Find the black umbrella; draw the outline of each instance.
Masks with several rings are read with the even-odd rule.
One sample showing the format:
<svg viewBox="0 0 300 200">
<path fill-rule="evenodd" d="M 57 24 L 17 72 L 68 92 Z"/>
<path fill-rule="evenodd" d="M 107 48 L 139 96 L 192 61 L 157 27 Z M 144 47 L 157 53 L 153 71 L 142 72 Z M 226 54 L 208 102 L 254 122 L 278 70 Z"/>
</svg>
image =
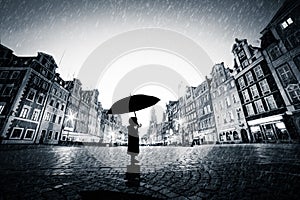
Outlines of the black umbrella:
<svg viewBox="0 0 300 200">
<path fill-rule="evenodd" d="M 159 101 L 160 101 L 160 99 L 156 97 L 142 94 L 136 94 L 138 95 L 129 96 L 119 100 L 113 104 L 111 108 L 109 109 L 107 113 L 110 114 L 121 114 L 138 111 L 154 105 Z"/>
</svg>

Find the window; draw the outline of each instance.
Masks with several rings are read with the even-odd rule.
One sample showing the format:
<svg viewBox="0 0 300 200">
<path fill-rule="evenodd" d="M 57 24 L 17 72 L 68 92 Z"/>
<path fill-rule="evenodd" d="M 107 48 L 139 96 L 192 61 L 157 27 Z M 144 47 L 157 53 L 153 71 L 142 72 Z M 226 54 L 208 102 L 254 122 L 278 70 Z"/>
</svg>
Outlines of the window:
<svg viewBox="0 0 300 200">
<path fill-rule="evenodd" d="M 52 98 L 49 105 L 52 106 L 54 105 L 54 100 Z"/>
<path fill-rule="evenodd" d="M 35 108 L 32 116 L 32 120 L 37 121 L 38 121 L 40 112 L 40 110 L 36 109 Z"/>
<path fill-rule="evenodd" d="M 256 76 L 257 79 L 259 79 L 263 77 L 264 75 L 264 74 L 260 65 L 259 65 L 254 68 L 254 72 Z"/>
<path fill-rule="evenodd" d="M 62 119 L 62 117 L 59 117 L 58 122 L 58 124 L 60 124 Z"/>
<path fill-rule="evenodd" d="M 242 119 L 241 118 L 241 108 L 237 108 L 239 109 L 236 109 L 236 112 L 238 120 Z"/>
<path fill-rule="evenodd" d="M 244 78 L 242 77 L 238 79 L 238 81 L 240 88 L 244 88 L 246 86 L 245 83 Z"/>
<path fill-rule="evenodd" d="M 242 63 L 242 67 L 244 68 L 248 66 L 249 64 L 248 60 L 244 60 Z"/>
<path fill-rule="evenodd" d="M 298 31 L 294 32 L 295 33 L 289 35 L 287 38 L 287 40 L 284 40 L 284 43 L 288 50 L 290 50 L 299 46 L 300 44 L 300 31 Z"/>
<path fill-rule="evenodd" d="M 225 99 L 226 106 L 229 107 L 231 104 L 230 100 L 227 96 Z"/>
<path fill-rule="evenodd" d="M 272 94 L 271 96 L 265 97 L 265 100 L 269 111 L 270 110 L 277 109 L 277 106 L 273 96 Z"/>
<path fill-rule="evenodd" d="M 45 119 L 45 121 L 50 121 L 51 115 L 51 113 L 47 112 Z"/>
<path fill-rule="evenodd" d="M 294 76 L 291 71 L 288 65 L 287 64 L 283 64 L 285 65 L 279 67 L 277 70 L 277 71 L 282 82 L 284 86 L 286 86 L 291 83 L 295 82 L 295 80 Z"/>
<path fill-rule="evenodd" d="M 42 68 L 41 73 L 46 76 L 47 74 L 47 72 L 44 68 L 43 70 Z"/>
<path fill-rule="evenodd" d="M 228 114 L 231 122 L 232 120 L 233 122 L 234 118 L 232 111 L 229 111 Z"/>
<path fill-rule="evenodd" d="M 21 128 L 13 128 L 10 138 L 13 139 L 20 139 L 22 135 L 23 129 Z"/>
<path fill-rule="evenodd" d="M 240 59 L 245 57 L 245 55 L 244 51 L 240 51 L 238 54 L 238 56 Z"/>
<path fill-rule="evenodd" d="M 232 94 L 233 103 L 236 103 L 237 101 L 235 94 Z"/>
<path fill-rule="evenodd" d="M 20 72 L 18 71 L 14 71 L 11 76 L 11 79 L 17 79 L 19 76 Z"/>
<path fill-rule="evenodd" d="M 4 87 L 4 89 L 2 93 L 3 96 L 10 96 L 12 92 L 14 86 L 12 85 L 6 85 L 6 87 Z"/>
<path fill-rule="evenodd" d="M 292 102 L 296 103 L 300 103 L 300 89 L 299 85 L 293 84 L 291 85 L 289 85 L 287 89 L 287 90 L 292 101 Z"/>
<path fill-rule="evenodd" d="M 33 101 L 36 93 L 36 91 L 32 89 L 30 89 L 27 96 L 27 99 Z"/>
<path fill-rule="evenodd" d="M 59 103 L 58 101 L 56 104 L 56 109 L 58 109 L 60 104 Z"/>
<path fill-rule="evenodd" d="M 247 74 L 246 72 L 246 79 L 249 85 L 250 84 L 254 82 L 253 76 L 250 70 Z"/>
<path fill-rule="evenodd" d="M 251 104 L 247 104 L 246 107 L 247 112 L 248 116 L 254 115 L 254 110 L 252 104 L 250 103 Z"/>
<path fill-rule="evenodd" d="M 231 87 L 234 87 L 235 85 L 235 83 L 233 79 L 230 84 L 231 84 Z"/>
<path fill-rule="evenodd" d="M 211 107 L 212 106 L 208 105 L 207 106 L 208 113 L 211 113 Z"/>
<path fill-rule="evenodd" d="M 221 101 L 219 102 L 220 110 L 223 110 L 223 101 Z"/>
<path fill-rule="evenodd" d="M 207 114 L 207 107 L 205 105 L 204 110 L 204 114 Z"/>
<path fill-rule="evenodd" d="M 52 123 L 55 123 L 57 115 L 54 114 L 52 119 Z"/>
<path fill-rule="evenodd" d="M 38 85 L 40 81 L 41 80 L 37 77 L 33 77 L 35 78 L 33 80 L 34 84 Z"/>
<path fill-rule="evenodd" d="M 1 115 L 3 111 L 6 103 L 4 102 L 0 102 L 0 113 Z"/>
<path fill-rule="evenodd" d="M 268 83 L 266 79 L 263 80 L 259 82 L 260 88 L 263 94 L 269 93 L 270 91 L 270 89 Z"/>
<path fill-rule="evenodd" d="M 24 105 L 22 111 L 21 109 L 20 117 L 23 118 L 27 118 L 30 108 L 31 107 L 25 106 Z"/>
<path fill-rule="evenodd" d="M 278 46 L 277 45 L 273 47 L 268 51 L 268 52 L 271 58 L 271 60 L 274 60 L 281 56 L 282 53 L 281 52 Z"/>
<path fill-rule="evenodd" d="M 293 59 L 299 71 L 300 71 L 300 55 L 297 56 Z"/>
<path fill-rule="evenodd" d="M 57 90 L 56 88 L 53 88 L 52 91 L 53 94 L 56 94 Z"/>
<path fill-rule="evenodd" d="M 51 131 L 53 130 L 49 131 L 47 139 L 51 139 L 52 137 L 52 135 L 53 131 Z"/>
<path fill-rule="evenodd" d="M 250 100 L 250 97 L 247 90 L 243 90 L 245 91 L 242 91 L 242 95 L 244 100 L 244 102 L 246 102 Z"/>
<path fill-rule="evenodd" d="M 46 90 L 48 89 L 48 83 L 44 82 L 43 81 L 42 88 Z"/>
<path fill-rule="evenodd" d="M 7 71 L 2 71 L 0 74 L 0 79 L 4 79 L 8 78 L 8 76 L 9 72 Z"/>
<path fill-rule="evenodd" d="M 57 140 L 58 138 L 58 132 L 55 132 L 55 136 L 54 139 Z"/>
<path fill-rule="evenodd" d="M 219 91 L 220 89 L 220 94 L 223 94 L 224 92 L 224 87 L 222 86 L 220 86 Z"/>
<path fill-rule="evenodd" d="M 29 139 L 30 141 L 33 137 L 35 130 L 31 129 L 27 129 L 25 134 L 24 139 Z"/>
<path fill-rule="evenodd" d="M 258 100 L 254 102 L 258 113 L 261 113 L 265 111 L 264 107 L 262 103 L 261 99 Z"/>
<path fill-rule="evenodd" d="M 38 97 L 37 103 L 40 104 L 42 104 L 44 99 L 44 94 L 42 94 L 40 93 Z"/>
<path fill-rule="evenodd" d="M 293 24 L 293 20 L 290 18 L 288 18 L 288 19 L 281 23 L 280 25 L 282 29 L 284 29 L 288 27 L 289 25 Z"/>
<path fill-rule="evenodd" d="M 250 87 L 250 91 L 253 99 L 254 98 L 255 98 L 259 96 L 259 95 L 256 85 L 252 85 L 254 86 Z"/>
</svg>

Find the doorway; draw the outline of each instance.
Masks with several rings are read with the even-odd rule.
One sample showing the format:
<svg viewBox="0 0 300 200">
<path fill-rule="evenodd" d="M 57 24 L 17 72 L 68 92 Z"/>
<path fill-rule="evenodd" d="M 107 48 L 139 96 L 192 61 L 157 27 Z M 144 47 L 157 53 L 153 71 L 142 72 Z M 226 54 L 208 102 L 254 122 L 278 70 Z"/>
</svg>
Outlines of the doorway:
<svg viewBox="0 0 300 200">
<path fill-rule="evenodd" d="M 249 143 L 249 139 L 247 133 L 248 132 L 244 129 L 242 129 L 241 132 L 242 142 L 245 143 Z"/>
<path fill-rule="evenodd" d="M 39 144 L 43 144 L 44 142 L 45 137 L 46 133 L 46 130 L 42 130 L 41 135 L 39 142 Z"/>
</svg>

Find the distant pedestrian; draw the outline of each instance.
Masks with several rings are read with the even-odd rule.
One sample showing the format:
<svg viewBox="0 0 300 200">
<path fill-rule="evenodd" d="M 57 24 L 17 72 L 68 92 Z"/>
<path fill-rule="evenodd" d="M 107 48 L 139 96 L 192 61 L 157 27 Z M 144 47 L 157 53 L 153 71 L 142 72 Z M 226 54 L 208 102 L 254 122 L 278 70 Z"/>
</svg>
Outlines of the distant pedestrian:
<svg viewBox="0 0 300 200">
<path fill-rule="evenodd" d="M 127 152 L 131 157 L 131 163 L 138 162 L 135 157 L 139 154 L 139 139 L 138 128 L 142 126 L 141 125 L 140 123 L 139 125 L 136 117 L 131 117 L 129 120 L 129 126 L 127 126 L 128 132 L 128 147 Z"/>
</svg>

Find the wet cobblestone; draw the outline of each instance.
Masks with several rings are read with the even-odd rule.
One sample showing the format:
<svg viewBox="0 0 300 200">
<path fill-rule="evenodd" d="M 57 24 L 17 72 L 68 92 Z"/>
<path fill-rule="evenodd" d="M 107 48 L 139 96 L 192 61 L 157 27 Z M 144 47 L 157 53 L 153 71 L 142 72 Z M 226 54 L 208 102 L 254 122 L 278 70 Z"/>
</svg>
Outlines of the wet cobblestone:
<svg viewBox="0 0 300 200">
<path fill-rule="evenodd" d="M 140 161 L 139 187 L 130 186 L 125 178 L 130 159 L 126 152 L 126 147 L 99 147 L 85 146 L 75 147 L 53 146 L 15 146 L 10 147 L 0 146 L 0 199 L 83 199 L 83 193 L 100 195 L 110 190 L 111 194 L 122 195 L 127 194 L 146 199 L 254 199 L 298 199 L 300 192 L 300 146 L 296 144 L 258 144 L 254 145 L 219 145 L 188 147 L 141 147 L 141 152 L 138 157 Z M 130 199 L 135 198 L 130 195 Z"/>
</svg>

